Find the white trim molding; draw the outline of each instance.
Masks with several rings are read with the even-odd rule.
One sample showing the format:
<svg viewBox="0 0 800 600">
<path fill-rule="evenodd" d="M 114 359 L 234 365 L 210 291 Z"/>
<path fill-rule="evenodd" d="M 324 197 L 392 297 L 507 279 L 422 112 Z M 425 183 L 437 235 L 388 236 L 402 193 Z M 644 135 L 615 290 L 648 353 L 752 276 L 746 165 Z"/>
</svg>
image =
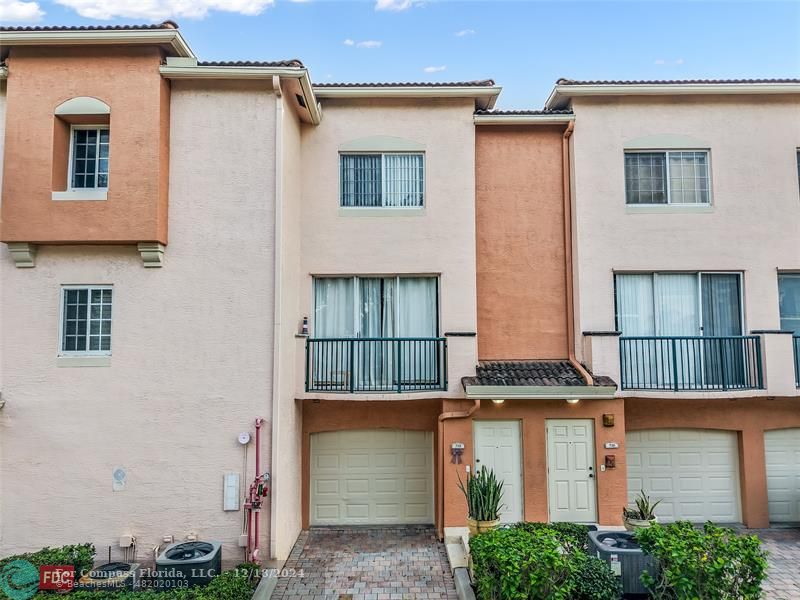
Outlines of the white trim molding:
<svg viewBox="0 0 800 600">
<path fill-rule="evenodd" d="M 503 87 L 500 86 L 413 86 L 409 85 L 395 86 L 327 86 L 313 88 L 318 98 L 340 98 L 349 99 L 372 98 L 475 98 L 476 107 L 482 110 L 492 109 Z"/>
<path fill-rule="evenodd" d="M 165 245 L 158 242 L 139 242 L 137 245 L 137 249 L 141 256 L 144 268 L 159 268 L 163 266 L 163 258 L 165 250 Z"/>
<path fill-rule="evenodd" d="M 107 200 L 107 188 L 81 188 L 67 191 L 52 192 L 51 199 L 54 201 L 103 201 Z"/>
<path fill-rule="evenodd" d="M 712 147 L 709 142 L 700 140 L 687 135 L 666 133 L 639 137 L 626 141 L 623 146 L 623 150 L 669 150 L 676 149 L 680 150 L 691 149 L 702 149 L 707 151 Z"/>
<path fill-rule="evenodd" d="M 741 95 L 800 94 L 800 82 L 765 82 L 717 83 L 703 82 L 701 83 L 657 83 L 623 84 L 606 83 L 590 84 L 557 84 L 552 90 L 545 104 L 547 109 L 563 109 L 568 107 L 572 98 L 590 96 L 638 96 L 709 95 Z"/>
<path fill-rule="evenodd" d="M 21 268 L 31 268 L 35 267 L 36 245 L 28 242 L 8 242 L 7 246 L 16 267 Z"/>
<path fill-rule="evenodd" d="M 190 57 L 195 56 L 191 49 L 178 30 L 165 28 L 161 29 L 96 30 L 89 29 L 83 30 L 25 31 L 7 31 L 0 33 L 0 46 L 45 45 L 92 45 L 129 44 L 140 45 L 144 44 L 167 45 L 177 56 Z"/>
<path fill-rule="evenodd" d="M 74 97 L 65 101 L 56 107 L 55 112 L 56 115 L 96 115 L 111 114 L 110 106 L 104 102 L 94 97 L 80 96 L 82 97 Z"/>
<path fill-rule="evenodd" d="M 473 120 L 476 125 L 539 125 L 564 124 L 575 120 L 575 114 L 532 114 L 528 115 L 522 114 L 475 114 Z"/>
<path fill-rule="evenodd" d="M 111 367 L 111 355 L 91 355 L 87 356 L 71 355 L 64 355 L 56 357 L 56 367 Z"/>
</svg>

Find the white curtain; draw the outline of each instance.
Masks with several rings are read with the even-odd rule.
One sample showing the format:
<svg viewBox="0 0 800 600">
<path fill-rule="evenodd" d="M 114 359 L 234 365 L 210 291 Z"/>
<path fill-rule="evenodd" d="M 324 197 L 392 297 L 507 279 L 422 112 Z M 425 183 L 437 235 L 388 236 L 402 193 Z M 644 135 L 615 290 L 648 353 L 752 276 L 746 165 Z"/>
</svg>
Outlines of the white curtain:
<svg viewBox="0 0 800 600">
<path fill-rule="evenodd" d="M 399 279 L 399 297 L 398 336 L 410 338 L 432 338 L 438 335 L 437 318 L 437 279 L 430 277 L 404 277 Z M 401 343 L 401 379 L 406 382 L 435 382 L 438 377 L 439 358 L 438 345 L 430 341 L 409 341 Z"/>
<path fill-rule="evenodd" d="M 654 277 L 654 290 L 656 325 L 656 336 L 700 336 L 700 315 L 698 301 L 698 278 L 696 274 L 657 273 Z M 661 341 L 661 348 L 656 357 L 661 378 L 667 386 L 673 386 L 676 370 L 680 387 L 692 387 L 698 384 L 702 371 L 702 355 L 699 342 L 691 340 Z M 672 369 L 673 360 L 677 361 L 677 370 Z"/>
<path fill-rule="evenodd" d="M 385 338 L 394 336 L 395 310 L 395 278 L 359 278 L 360 304 L 360 321 L 359 338 Z M 393 349 L 391 342 L 381 341 L 366 341 L 358 344 L 356 354 L 355 376 L 360 384 L 371 388 L 380 389 L 391 386 L 394 362 Z"/>
<path fill-rule="evenodd" d="M 405 207 L 418 207 L 423 205 L 424 180 L 423 167 L 423 154 L 385 154 L 384 159 L 383 185 L 384 193 L 384 206 Z"/>
<path fill-rule="evenodd" d="M 617 312 L 618 326 L 623 336 L 650 336 L 655 335 L 654 320 L 653 290 L 653 279 L 651 274 L 621 274 L 616 276 Z"/>
<path fill-rule="evenodd" d="M 353 307 L 354 297 L 353 278 L 317 278 L 315 282 L 315 300 L 314 337 L 321 338 L 352 337 L 355 333 L 354 312 Z"/>
<path fill-rule="evenodd" d="M 341 205 L 345 207 L 369 207 L 382 205 L 381 172 L 382 158 L 380 154 L 342 154 L 340 158 Z"/>
</svg>

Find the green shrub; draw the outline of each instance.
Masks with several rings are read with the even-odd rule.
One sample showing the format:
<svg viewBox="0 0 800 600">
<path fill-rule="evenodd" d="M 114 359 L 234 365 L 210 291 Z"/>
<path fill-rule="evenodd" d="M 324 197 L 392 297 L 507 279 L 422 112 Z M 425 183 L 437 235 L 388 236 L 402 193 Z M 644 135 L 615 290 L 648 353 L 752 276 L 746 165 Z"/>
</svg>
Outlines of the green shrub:
<svg viewBox="0 0 800 600">
<path fill-rule="evenodd" d="M 86 543 L 84 544 L 70 545 L 54 548 L 47 547 L 35 552 L 20 554 L 7 557 L 0 559 L 0 570 L 6 564 L 15 560 L 25 560 L 37 567 L 44 565 L 74 565 L 76 573 L 91 569 L 95 553 L 95 548 L 92 544 Z"/>
<path fill-rule="evenodd" d="M 767 568 L 766 553 L 761 548 L 759 539 L 753 535 L 739 535 L 735 531 L 706 523 L 701 530 L 686 522 L 679 522 L 668 525 L 657 525 L 636 531 L 636 538 L 644 551 L 656 559 L 660 572 L 656 577 L 646 574 L 642 574 L 642 580 L 656 599 L 746 600 L 761 598 L 761 584 L 765 577 Z"/>
<path fill-rule="evenodd" d="M 572 554 L 563 552 L 561 544 L 555 532 L 548 528 L 537 528 L 511 527 L 492 530 L 471 538 L 470 547 L 475 577 L 476 593 L 481 600 L 525 600 L 542 599 L 565 600 L 572 597 L 574 582 L 573 573 L 580 567 Z"/>
<path fill-rule="evenodd" d="M 615 576 L 607 563 L 599 558 L 591 556 L 586 556 L 581 559 L 578 553 L 575 558 L 579 563 L 579 567 L 573 574 L 573 582 L 574 590 L 571 600 L 619 600 L 622 596 L 622 585 L 619 577 Z"/>
<path fill-rule="evenodd" d="M 566 522 L 556 522 L 552 523 L 538 522 L 521 522 L 514 526 L 529 531 L 533 531 L 543 529 L 552 530 L 566 552 L 573 552 L 578 551 L 586 553 L 589 549 L 589 530 L 588 526 L 581 524 Z"/>
</svg>

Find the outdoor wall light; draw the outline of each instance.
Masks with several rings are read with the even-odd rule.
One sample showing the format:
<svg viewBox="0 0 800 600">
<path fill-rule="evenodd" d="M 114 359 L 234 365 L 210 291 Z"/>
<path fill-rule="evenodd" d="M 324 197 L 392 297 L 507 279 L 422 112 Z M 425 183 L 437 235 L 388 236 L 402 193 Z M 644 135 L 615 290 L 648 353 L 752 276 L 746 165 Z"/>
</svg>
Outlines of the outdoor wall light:
<svg viewBox="0 0 800 600">
<path fill-rule="evenodd" d="M 567 397 L 566 402 L 571 405 L 577 404 L 581 401 L 580 400 L 579 398 L 568 398 Z"/>
<path fill-rule="evenodd" d="M 506 401 L 503 399 L 492 399 L 493 404 L 497 405 L 501 405 Z"/>
</svg>

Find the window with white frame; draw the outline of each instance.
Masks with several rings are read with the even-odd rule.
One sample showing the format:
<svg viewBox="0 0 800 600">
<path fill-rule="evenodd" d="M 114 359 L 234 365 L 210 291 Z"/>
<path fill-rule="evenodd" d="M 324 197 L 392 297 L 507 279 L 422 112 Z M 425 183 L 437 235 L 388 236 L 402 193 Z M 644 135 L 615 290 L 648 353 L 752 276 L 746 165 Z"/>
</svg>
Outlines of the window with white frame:
<svg viewBox="0 0 800 600">
<path fill-rule="evenodd" d="M 340 153 L 340 206 L 345 207 L 386 207 L 415 208 L 423 206 L 424 196 L 424 153 Z"/>
<path fill-rule="evenodd" d="M 800 273 L 782 273 L 778 275 L 779 293 L 779 304 L 781 329 L 787 331 L 792 331 L 796 336 L 800 336 Z"/>
<path fill-rule="evenodd" d="M 74 126 L 71 129 L 70 161 L 69 170 L 69 184 L 71 189 L 108 189 L 109 142 L 110 138 L 109 128 L 105 126 Z"/>
<path fill-rule="evenodd" d="M 62 289 L 61 350 L 61 354 L 111 354 L 112 290 L 111 286 L 67 286 Z"/>
<path fill-rule="evenodd" d="M 626 151 L 624 156 L 625 164 L 626 205 L 661 205 L 665 204 L 692 205 L 710 204 L 710 186 L 709 153 L 705 150 L 672 150 L 668 151 Z"/>
</svg>

